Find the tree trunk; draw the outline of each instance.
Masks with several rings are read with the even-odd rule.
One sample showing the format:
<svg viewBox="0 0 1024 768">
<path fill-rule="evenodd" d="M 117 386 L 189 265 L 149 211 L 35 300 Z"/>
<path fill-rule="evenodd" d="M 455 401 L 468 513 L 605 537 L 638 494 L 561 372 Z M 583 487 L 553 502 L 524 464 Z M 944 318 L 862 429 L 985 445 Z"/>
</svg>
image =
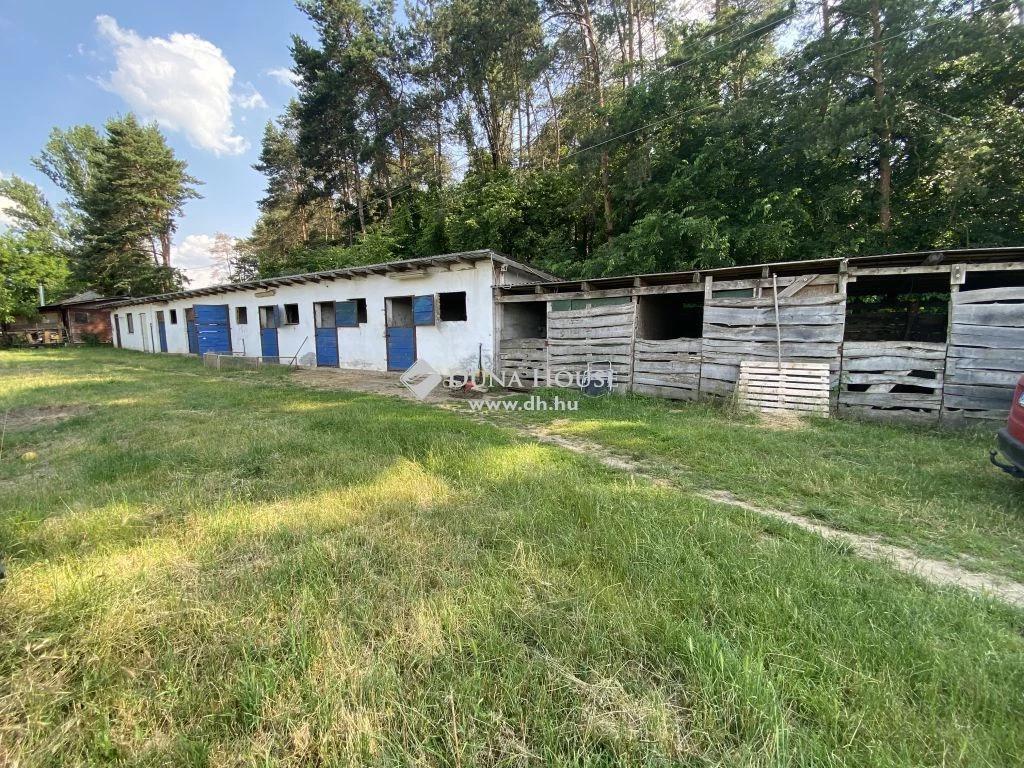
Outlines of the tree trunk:
<svg viewBox="0 0 1024 768">
<path fill-rule="evenodd" d="M 873 0 L 870 14 L 873 38 L 873 65 L 874 99 L 878 122 L 877 130 L 879 142 L 879 179 L 878 183 L 879 203 L 879 222 L 883 231 L 889 231 L 892 217 L 891 208 L 892 178 L 891 152 L 892 134 L 885 103 L 886 96 L 884 74 L 884 60 L 883 31 L 881 17 L 880 0 Z"/>
<path fill-rule="evenodd" d="M 560 131 L 560 116 L 551 85 L 550 77 L 545 73 L 544 81 L 552 111 L 555 135 L 555 168 L 560 167 L 560 144 L 561 140 Z"/>
<path fill-rule="evenodd" d="M 172 249 L 171 235 L 168 231 L 160 234 L 161 254 L 161 259 L 164 266 L 169 268 L 171 265 L 171 247 Z"/>
<path fill-rule="evenodd" d="M 583 12 L 584 34 L 589 46 L 592 59 L 592 76 L 598 102 L 605 128 L 608 127 L 607 118 L 604 114 L 605 103 L 600 64 L 600 50 L 589 4 L 589 0 L 582 0 L 581 4 Z M 600 156 L 601 178 L 603 197 L 604 220 L 606 237 L 610 242 L 614 229 L 614 219 L 610 188 L 609 154 L 606 145 L 601 148 Z"/>
</svg>

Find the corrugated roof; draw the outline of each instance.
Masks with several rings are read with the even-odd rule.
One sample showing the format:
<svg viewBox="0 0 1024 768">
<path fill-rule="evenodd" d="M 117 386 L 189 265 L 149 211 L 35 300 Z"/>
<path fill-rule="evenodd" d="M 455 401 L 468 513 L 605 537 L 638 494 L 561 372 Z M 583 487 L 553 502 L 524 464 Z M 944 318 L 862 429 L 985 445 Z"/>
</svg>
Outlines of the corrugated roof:
<svg viewBox="0 0 1024 768">
<path fill-rule="evenodd" d="M 339 279 L 371 274 L 385 274 L 392 272 L 411 271 L 415 269 L 454 263 L 459 261 L 472 262 L 489 259 L 535 276 L 540 284 L 558 280 L 555 276 L 531 266 L 513 260 L 489 250 L 478 250 L 346 268 L 299 274 L 228 284 L 141 297 L 120 299 L 112 302 L 111 306 L 122 306 L 167 301 L 225 293 Z"/>
<path fill-rule="evenodd" d="M 100 302 L 106 303 L 107 301 L 103 295 L 96 291 L 90 289 L 65 299 L 39 307 L 44 310 L 82 304 L 88 304 Z"/>
<path fill-rule="evenodd" d="M 646 286 L 690 283 L 707 277 L 740 279 L 760 277 L 764 270 L 779 276 L 812 273 L 838 273 L 843 264 L 853 267 L 915 266 L 926 264 L 975 263 L 1024 260 L 1024 247 L 990 248 L 935 250 L 863 256 L 837 257 L 822 259 L 768 263 L 674 272 L 646 273 L 574 280 L 562 280 L 528 283 L 498 288 L 503 294 L 534 293 L 537 286 L 543 286 L 546 292 L 597 290 L 633 287 L 637 281 Z"/>
</svg>

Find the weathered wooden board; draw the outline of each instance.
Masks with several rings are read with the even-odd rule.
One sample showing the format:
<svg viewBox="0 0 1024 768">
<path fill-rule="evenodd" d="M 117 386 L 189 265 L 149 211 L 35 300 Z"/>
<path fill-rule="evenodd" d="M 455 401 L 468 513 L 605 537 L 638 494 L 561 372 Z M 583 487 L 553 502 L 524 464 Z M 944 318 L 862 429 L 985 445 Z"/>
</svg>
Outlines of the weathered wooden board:
<svg viewBox="0 0 1024 768">
<path fill-rule="evenodd" d="M 704 307 L 704 323 L 732 326 L 767 325 L 775 328 L 775 309 L 769 304 L 762 308 L 740 308 L 719 306 L 717 300 Z M 845 312 L 845 303 L 829 303 L 820 305 L 791 306 L 779 307 L 779 325 L 827 325 L 842 324 Z"/>
<path fill-rule="evenodd" d="M 957 346 L 1004 349 L 1024 349 L 1024 329 L 1017 327 L 1007 327 L 979 326 L 960 323 L 956 321 L 956 306 L 954 306 L 954 319 L 951 330 L 950 344 Z"/>
<path fill-rule="evenodd" d="M 571 319 L 595 319 L 600 320 L 613 318 L 632 317 L 635 308 L 631 303 L 621 304 L 605 305 L 583 309 L 571 310 L 552 310 L 548 315 L 548 324 Z"/>
<path fill-rule="evenodd" d="M 754 361 L 742 361 L 740 365 L 740 372 L 736 390 L 738 403 L 743 407 L 765 410 L 789 410 L 827 415 L 829 411 L 829 368 L 827 364 L 813 364 L 785 361 L 776 364 Z"/>
<path fill-rule="evenodd" d="M 834 325 L 785 325 L 776 330 L 774 324 L 758 326 L 738 326 L 704 325 L 704 339 L 731 340 L 763 342 L 776 342 L 780 335 L 782 342 L 805 343 L 831 343 L 835 345 L 843 340 L 843 325 L 839 323 Z"/>
<path fill-rule="evenodd" d="M 638 354 L 648 354 L 652 356 L 659 354 L 701 354 L 701 339 L 681 338 L 666 340 L 651 340 L 637 339 L 634 344 Z"/>
<path fill-rule="evenodd" d="M 845 295 L 833 293 L 826 296 L 807 296 L 802 294 L 798 296 L 784 297 L 784 291 L 780 291 L 779 308 L 831 305 L 832 304 L 839 305 L 845 303 Z M 734 298 L 720 297 L 712 299 L 716 307 L 734 308 L 745 308 L 774 309 L 774 304 L 771 296 L 756 298 Z"/>
<path fill-rule="evenodd" d="M 947 346 L 944 342 L 875 341 L 865 342 L 859 341 L 846 341 L 843 345 L 844 357 L 882 356 L 890 354 L 940 360 L 945 358 Z"/>
<path fill-rule="evenodd" d="M 961 290 L 953 293 L 953 304 L 968 304 L 987 303 L 1007 301 L 1017 301 L 1024 302 L 1024 286 L 1010 286 L 997 288 L 973 290 Z"/>
<path fill-rule="evenodd" d="M 980 326 L 994 326 L 1014 328 L 1024 328 L 1024 305 L 1013 303 L 1015 304 L 961 304 L 955 305 L 954 314 L 956 324 Z"/>
<path fill-rule="evenodd" d="M 838 403 L 842 408 L 842 413 L 870 418 L 879 416 L 879 410 L 886 418 L 899 419 L 906 415 L 908 420 L 921 421 L 923 413 L 936 422 L 941 408 L 944 379 L 946 345 L 941 343 L 881 341 L 863 342 L 848 341 L 843 344 L 842 370 Z M 917 390 L 906 391 L 910 386 Z"/>
<path fill-rule="evenodd" d="M 976 290 L 960 290 L 953 293 L 951 320 L 950 348 L 946 366 L 943 405 L 943 419 L 953 421 L 968 419 L 1005 419 L 1011 405 L 1013 392 L 1019 375 L 1024 372 L 1024 286 L 1009 286 Z"/>
<path fill-rule="evenodd" d="M 500 340 L 498 358 L 499 365 L 497 373 L 508 383 L 514 373 L 521 385 L 532 386 L 535 378 L 542 387 L 546 383 L 547 373 L 547 340 L 543 338 L 521 338 L 523 339 Z"/>
<path fill-rule="evenodd" d="M 555 328 L 549 326 L 548 331 L 549 340 L 553 341 L 599 339 L 622 339 L 628 341 L 632 332 L 632 324 L 627 325 L 601 326 L 585 326 L 566 328 Z"/>
<path fill-rule="evenodd" d="M 637 375 L 633 381 L 633 390 L 635 393 L 668 399 L 679 400 L 692 400 L 696 399 L 696 384 L 692 388 L 674 387 L 665 386 L 653 383 Z"/>
</svg>

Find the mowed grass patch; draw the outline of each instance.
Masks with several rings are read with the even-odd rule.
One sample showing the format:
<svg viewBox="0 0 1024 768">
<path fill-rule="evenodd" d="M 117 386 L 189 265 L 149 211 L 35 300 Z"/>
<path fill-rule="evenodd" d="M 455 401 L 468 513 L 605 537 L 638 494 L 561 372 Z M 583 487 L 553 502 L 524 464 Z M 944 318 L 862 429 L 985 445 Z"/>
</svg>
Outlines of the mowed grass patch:
<svg viewBox="0 0 1024 768">
<path fill-rule="evenodd" d="M 1024 484 L 990 465 L 987 454 L 994 445 L 996 425 L 970 430 L 933 429 L 835 419 L 808 419 L 796 422 L 774 423 L 709 402 L 679 402 L 630 395 L 580 399 L 579 410 L 572 414 L 538 411 L 499 415 L 593 443 L 620 454 L 644 460 L 667 476 L 696 489 L 727 490 L 748 501 L 805 515 L 837 528 L 870 535 L 908 547 L 925 556 L 949 560 L 969 569 L 997 572 L 1024 582 Z M 564 390 L 544 393 L 547 398 L 569 396 Z"/>
<path fill-rule="evenodd" d="M 77 415 L 58 424 L 8 434 L 0 467 L 0 547 L 10 574 L 0 585 L 0 762 L 25 764 L 327 765 L 716 764 L 1009 764 L 1021 753 L 1024 677 L 1021 613 L 953 590 L 938 591 L 800 531 L 607 470 L 591 459 L 529 441 L 450 412 L 383 397 L 311 391 L 291 385 L 281 370 L 213 375 L 194 361 L 111 351 L 0 353 L 0 410 L 58 401 L 83 406 Z M 40 454 L 33 464 L 17 458 L 28 449 Z"/>
</svg>

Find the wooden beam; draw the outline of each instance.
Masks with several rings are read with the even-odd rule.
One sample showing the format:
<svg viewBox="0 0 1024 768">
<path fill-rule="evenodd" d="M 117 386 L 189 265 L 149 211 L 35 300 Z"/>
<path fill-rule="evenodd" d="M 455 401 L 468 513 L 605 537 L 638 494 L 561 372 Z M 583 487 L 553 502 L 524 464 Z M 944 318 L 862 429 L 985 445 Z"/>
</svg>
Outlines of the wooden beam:
<svg viewBox="0 0 1024 768">
<path fill-rule="evenodd" d="M 811 283 L 815 276 L 816 275 L 804 275 L 799 277 L 792 283 L 783 290 L 779 292 L 778 296 L 780 299 L 792 296 Z"/>
</svg>

